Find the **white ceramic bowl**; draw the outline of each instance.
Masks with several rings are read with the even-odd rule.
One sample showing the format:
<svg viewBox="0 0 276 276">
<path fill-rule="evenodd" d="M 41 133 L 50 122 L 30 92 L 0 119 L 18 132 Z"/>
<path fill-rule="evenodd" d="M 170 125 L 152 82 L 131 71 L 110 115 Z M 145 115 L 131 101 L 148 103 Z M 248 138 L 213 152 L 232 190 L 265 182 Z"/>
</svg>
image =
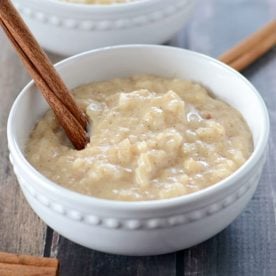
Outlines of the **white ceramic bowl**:
<svg viewBox="0 0 276 276">
<path fill-rule="evenodd" d="M 99 199 L 82 195 L 64 188 L 52 182 L 35 170 L 24 157 L 24 147 L 31 131 L 37 121 L 48 108 L 32 82 L 25 87 L 16 100 L 11 110 L 8 122 L 8 140 L 11 162 L 25 197 L 35 212 L 50 226 L 64 236 L 75 242 L 90 248 L 106 252 L 130 255 L 148 255 L 166 253 L 186 248 L 199 243 L 211 237 L 229 225 L 241 212 L 252 196 L 259 181 L 265 160 L 269 129 L 269 118 L 264 102 L 254 87 L 241 75 L 229 67 L 212 58 L 187 50 L 162 46 L 155 46 L 135 45 L 107 48 L 84 53 L 68 59 L 58 64 L 57 68 L 65 81 L 70 88 L 97 80 L 102 80 L 142 73 L 148 73 L 171 77 L 175 77 L 197 81 L 210 89 L 219 97 L 238 109 L 243 115 L 253 134 L 255 149 L 248 161 L 237 171 L 229 177 L 213 186 L 192 194 L 170 199 L 142 202 L 124 202 Z"/>
<path fill-rule="evenodd" d="M 70 55 L 100 47 L 124 44 L 142 43 L 153 44 L 163 43 L 169 39 L 182 27 L 190 14 L 196 0 L 140 0 L 128 3 L 109 5 L 90 5 L 65 3 L 58 0 L 13 0 L 13 1 L 23 16 L 26 22 L 42 46 L 48 50 L 63 55 Z"/>
</svg>

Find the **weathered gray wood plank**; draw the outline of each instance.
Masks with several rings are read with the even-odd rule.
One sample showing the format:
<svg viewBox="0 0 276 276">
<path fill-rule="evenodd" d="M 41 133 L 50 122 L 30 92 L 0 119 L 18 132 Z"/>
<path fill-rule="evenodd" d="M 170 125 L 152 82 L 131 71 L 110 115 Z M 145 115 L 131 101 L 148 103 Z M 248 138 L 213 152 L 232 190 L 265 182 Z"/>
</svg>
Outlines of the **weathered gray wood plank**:
<svg viewBox="0 0 276 276">
<path fill-rule="evenodd" d="M 17 57 L 11 48 L 4 34 L 0 31 L 0 43 L 1 47 L 0 60 L 0 144 L 0 230 L 0 251 L 4 251 L 42 255 L 44 248 L 44 239 L 46 227 L 32 211 L 26 202 L 21 192 L 14 175 L 8 157 L 8 152 L 6 134 L 6 123 L 9 111 L 14 99 L 22 88 L 28 82 L 29 78 L 23 69 Z"/>
<path fill-rule="evenodd" d="M 176 269 L 175 262 L 176 264 L 175 254 L 149 257 L 129 257 L 106 254 L 91 250 L 85 248 L 75 244 L 62 237 L 60 239 L 58 257 L 61 261 L 61 275 L 72 276 L 76 275 L 107 276 L 121 275 L 119 276 L 137 275 L 150 276 L 154 275 L 159 276 L 172 276 L 176 274 Z"/>
</svg>

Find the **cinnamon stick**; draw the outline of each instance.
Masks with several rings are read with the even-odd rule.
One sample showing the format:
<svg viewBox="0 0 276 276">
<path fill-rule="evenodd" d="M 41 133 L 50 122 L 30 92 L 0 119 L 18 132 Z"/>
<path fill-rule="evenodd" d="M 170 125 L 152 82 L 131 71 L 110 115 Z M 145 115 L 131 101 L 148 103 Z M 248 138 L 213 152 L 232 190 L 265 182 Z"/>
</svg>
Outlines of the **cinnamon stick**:
<svg viewBox="0 0 276 276">
<path fill-rule="evenodd" d="M 244 69 L 253 62 L 260 57 L 274 46 L 276 45 L 276 21 L 273 20 L 253 34 L 242 41 L 219 57 L 220 60 L 225 63 L 237 70 L 240 71 Z"/>
<path fill-rule="evenodd" d="M 57 270 L 53 267 L 41 267 L 25 265 L 10 264 L 0 263 L 0 275 L 9 275 L 11 273 L 10 275 L 15 276 L 39 276 L 37 275 L 46 276 L 56 276 L 57 274 Z"/>
<path fill-rule="evenodd" d="M 87 128 L 87 119 L 85 115 L 76 104 L 72 96 L 59 76 L 46 55 L 38 44 L 9 0 L 0 0 L 0 23 L 16 50 L 23 63 L 43 95 L 54 112 L 60 124 L 64 129 L 66 134 L 76 149 L 83 149 L 87 143 L 86 126 Z"/>
<path fill-rule="evenodd" d="M 65 107 L 61 101 L 51 89 L 33 65 L 22 49 L 17 42 L 5 24 L 0 17 L 0 24 L 12 43 L 26 68 L 35 81 L 37 86 L 53 111 L 58 121 L 63 128 L 67 136 L 73 144 L 75 148 L 79 150 L 84 148 L 87 143 L 87 135 L 85 130 L 76 119 L 69 110 Z"/>
<path fill-rule="evenodd" d="M 58 268 L 59 264 L 57 259 L 51 258 L 38 257 L 25 255 L 20 255 L 2 252 L 0 252 L 0 275 L 3 276 L 7 275 L 16 276 L 29 276 L 40 275 L 56 276 L 58 273 Z"/>
<path fill-rule="evenodd" d="M 0 0 L 0 16 L 5 24 L 8 28 L 20 46 L 29 58 L 33 64 L 36 69 L 45 80 L 48 84 L 51 89 L 56 95 L 64 104 L 68 109 L 85 129 L 87 126 L 87 119 L 85 115 L 76 104 L 63 81 L 51 63 L 49 59 L 34 37 L 25 23 L 12 4 L 10 0 Z"/>
<path fill-rule="evenodd" d="M 230 66 L 238 71 L 241 71 L 247 67 L 264 54 L 273 47 L 276 43 L 276 26 L 275 28 L 275 32 L 271 34 L 259 43 L 256 44 L 252 49 L 240 56 L 235 60 L 229 63 Z"/>
<path fill-rule="evenodd" d="M 4 252 L 0 252 L 0 263 L 28 265 L 38 266 L 57 267 L 58 265 L 58 260 L 54 258 L 50 258 L 40 257 L 28 255 L 23 255 L 8 253 Z"/>
</svg>

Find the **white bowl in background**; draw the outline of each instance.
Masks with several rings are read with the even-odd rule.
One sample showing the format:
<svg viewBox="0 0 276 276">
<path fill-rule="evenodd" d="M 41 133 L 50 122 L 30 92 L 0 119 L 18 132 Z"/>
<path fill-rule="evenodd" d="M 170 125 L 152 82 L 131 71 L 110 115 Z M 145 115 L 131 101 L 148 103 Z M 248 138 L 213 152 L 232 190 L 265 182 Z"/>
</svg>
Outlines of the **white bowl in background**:
<svg viewBox="0 0 276 276">
<path fill-rule="evenodd" d="M 152 44 L 162 43 L 168 40 L 183 26 L 191 13 L 196 0 L 138 0 L 133 2 L 108 5 L 94 5 L 66 3 L 58 0 L 12 0 L 20 12 L 33 33 L 43 47 L 48 50 L 63 55 L 70 55 L 97 48 L 102 47 L 123 44 L 141 43 Z"/>
<path fill-rule="evenodd" d="M 90 248 L 106 252 L 127 255 L 149 255 L 167 253 L 193 246 L 213 236 L 229 225 L 241 212 L 253 195 L 261 175 L 266 156 L 266 149 L 269 132 L 269 120 L 267 110 L 261 97 L 254 87 L 240 74 L 217 60 L 191 51 L 169 47 L 159 46 L 134 45 L 100 49 L 80 54 L 59 63 L 57 68 L 67 85 L 71 88 L 97 80 L 97 81 L 143 73 L 155 74 L 163 76 L 194 80 L 209 88 L 216 95 L 230 104 L 241 112 L 248 124 L 252 132 L 254 141 L 254 152 L 244 165 L 230 176 L 222 181 L 203 190 L 176 198 L 152 201 L 136 202 L 127 202 L 104 200 L 83 195 L 64 188 L 54 183 L 42 175 L 29 164 L 24 155 L 24 149 L 30 133 L 36 123 L 48 108 L 41 95 L 37 90 L 33 82 L 29 83 L 16 99 L 10 113 L 8 123 L 8 141 L 10 152 L 10 158 L 20 185 L 27 200 L 35 212 L 51 227 L 64 236 L 75 242 Z"/>
</svg>

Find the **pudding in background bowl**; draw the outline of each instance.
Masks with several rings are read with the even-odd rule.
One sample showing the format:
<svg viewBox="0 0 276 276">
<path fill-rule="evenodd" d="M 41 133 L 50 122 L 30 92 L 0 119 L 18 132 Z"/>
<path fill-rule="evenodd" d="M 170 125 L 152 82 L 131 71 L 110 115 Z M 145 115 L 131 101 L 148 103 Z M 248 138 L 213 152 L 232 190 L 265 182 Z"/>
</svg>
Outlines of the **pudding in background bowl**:
<svg viewBox="0 0 276 276">
<path fill-rule="evenodd" d="M 36 213 L 50 226 L 61 234 L 75 242 L 93 249 L 111 253 L 130 255 L 149 255 L 166 253 L 190 247 L 211 237 L 229 225 L 241 212 L 252 196 L 260 178 L 265 160 L 269 129 L 269 121 L 267 111 L 263 101 L 256 89 L 241 75 L 229 67 L 214 59 L 191 51 L 163 46 L 154 46 L 137 45 L 116 47 L 88 52 L 68 59 L 58 64 L 57 68 L 67 85 L 72 89 L 93 82 L 144 74 L 156 75 L 165 78 L 188 79 L 201 85 L 213 92 L 215 96 L 238 110 L 246 122 L 252 134 L 254 147 L 253 151 L 248 160 L 237 170 L 233 174 L 216 184 L 194 193 L 169 199 L 129 202 L 101 199 L 74 192 L 51 181 L 37 171 L 27 160 L 25 156 L 25 148 L 32 129 L 48 108 L 46 104 L 32 82 L 24 88 L 13 105 L 8 122 L 8 140 L 11 160 L 20 185 L 27 200 Z"/>
<path fill-rule="evenodd" d="M 61 1 L 70 3 L 83 4 L 100 4 L 104 5 L 109 4 L 113 4 L 126 3 L 136 1 L 140 1 L 138 0 L 59 0 Z"/>
<path fill-rule="evenodd" d="M 176 0 L 172 1 L 164 0 L 140 0 L 121 3 L 104 5 L 100 4 L 80 4 L 64 2 L 59 0 L 12 0 L 42 47 L 51 52 L 66 56 L 101 47 L 125 44 L 133 44 L 137 43 L 156 44 L 163 43 L 167 41 L 184 26 L 187 20 L 191 14 L 196 0 Z"/>
</svg>

